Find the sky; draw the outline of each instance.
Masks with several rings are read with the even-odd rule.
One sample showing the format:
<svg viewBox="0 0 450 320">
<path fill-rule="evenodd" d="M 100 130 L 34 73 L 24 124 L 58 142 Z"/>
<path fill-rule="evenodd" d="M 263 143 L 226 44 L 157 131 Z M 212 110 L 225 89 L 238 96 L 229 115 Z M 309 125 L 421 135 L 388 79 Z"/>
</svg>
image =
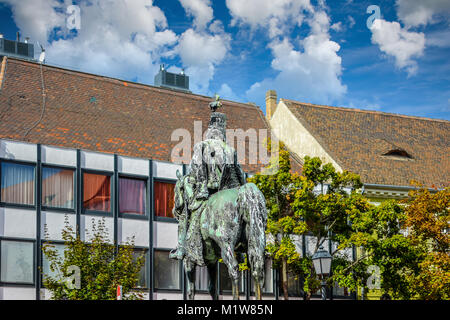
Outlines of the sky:
<svg viewBox="0 0 450 320">
<path fill-rule="evenodd" d="M 190 79 L 190 89 L 193 93 L 211 96 L 217 93 L 224 99 L 242 102 L 255 102 L 265 113 L 265 94 L 268 89 L 276 90 L 279 98 L 317 104 L 363 109 L 450 120 L 450 0 L 372 0 L 368 1 L 344 0 L 82 0 L 0 0 L 0 31 L 7 39 L 15 39 L 17 31 L 34 43 L 38 42 L 46 48 L 46 64 L 152 85 L 161 63 L 171 72 L 180 72 L 183 68 Z M 35 45 L 36 58 L 41 50 Z"/>
</svg>

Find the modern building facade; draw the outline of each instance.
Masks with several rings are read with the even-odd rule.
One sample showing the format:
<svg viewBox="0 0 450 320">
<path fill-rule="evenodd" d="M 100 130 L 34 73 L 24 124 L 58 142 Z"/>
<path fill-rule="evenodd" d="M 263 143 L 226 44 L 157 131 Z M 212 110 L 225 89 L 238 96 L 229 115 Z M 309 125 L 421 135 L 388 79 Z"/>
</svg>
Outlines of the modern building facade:
<svg viewBox="0 0 450 320">
<path fill-rule="evenodd" d="M 4 57 L 0 87 L 0 178 L 1 182 L 0 207 L 0 300 L 15 299 L 50 299 L 49 293 L 42 285 L 42 272 L 49 273 L 48 263 L 42 253 L 41 245 L 49 240 L 62 252 L 64 248 L 61 233 L 66 221 L 74 228 L 79 228 L 83 240 L 88 241 L 94 227 L 103 218 L 112 244 L 121 245 L 134 235 L 136 252 L 145 252 L 146 260 L 137 289 L 143 291 L 146 299 L 181 299 L 185 298 L 184 277 L 181 263 L 168 259 L 169 251 L 177 246 L 177 223 L 172 214 L 176 171 L 185 172 L 188 161 L 180 161 L 180 154 L 187 153 L 186 159 L 190 159 L 191 148 L 197 139 L 201 139 L 209 121 L 209 103 L 212 98 L 193 94 L 188 91 L 138 84 L 39 64 L 35 62 Z M 223 109 L 227 116 L 227 127 L 251 134 L 255 132 L 261 143 L 271 131 L 260 109 L 252 104 L 223 101 Z M 245 155 L 239 160 L 245 172 L 251 176 L 263 166 L 260 160 L 252 160 L 253 147 L 237 138 L 235 147 L 245 145 Z M 277 299 L 276 276 L 268 260 L 264 293 L 264 299 Z M 221 299 L 231 299 L 231 285 L 225 268 L 220 264 L 219 286 Z M 206 269 L 198 269 L 196 299 L 208 299 Z M 252 298 L 251 279 L 243 271 L 241 279 L 241 299 Z"/>
</svg>

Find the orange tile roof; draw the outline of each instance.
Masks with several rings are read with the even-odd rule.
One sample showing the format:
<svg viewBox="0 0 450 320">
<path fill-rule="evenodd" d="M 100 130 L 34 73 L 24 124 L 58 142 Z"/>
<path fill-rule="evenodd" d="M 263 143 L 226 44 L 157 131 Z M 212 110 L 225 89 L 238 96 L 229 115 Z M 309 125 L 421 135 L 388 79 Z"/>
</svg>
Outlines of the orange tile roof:
<svg viewBox="0 0 450 320">
<path fill-rule="evenodd" d="M 427 186 L 446 187 L 450 182 L 450 121 L 407 116 L 374 111 L 315 105 L 282 99 L 287 107 L 342 168 L 359 174 L 363 182 L 369 184 L 379 184 L 401 186 L 409 186 L 412 179 L 423 183 Z M 383 155 L 392 150 L 405 150 L 413 159 Z"/>
<path fill-rule="evenodd" d="M 46 107 L 42 120 L 25 136 L 26 132 L 38 122 L 42 109 L 42 100 L 40 70 L 39 64 L 12 58 L 8 58 L 5 78 L 0 93 L 0 137 L 21 141 L 118 154 L 128 156 L 170 161 L 172 148 L 181 141 L 171 141 L 172 132 L 176 129 L 185 128 L 190 132 L 192 143 L 194 138 L 194 121 L 201 121 L 203 132 L 207 127 L 210 112 L 208 105 L 212 98 L 185 92 L 151 86 L 45 65 L 43 71 L 45 81 Z M 251 128 L 256 130 L 269 128 L 263 113 L 258 106 L 224 100 L 222 110 L 227 116 L 227 128 L 247 130 Z M 249 164 L 248 160 L 243 165 L 244 170 L 255 173 L 262 164 Z"/>
</svg>

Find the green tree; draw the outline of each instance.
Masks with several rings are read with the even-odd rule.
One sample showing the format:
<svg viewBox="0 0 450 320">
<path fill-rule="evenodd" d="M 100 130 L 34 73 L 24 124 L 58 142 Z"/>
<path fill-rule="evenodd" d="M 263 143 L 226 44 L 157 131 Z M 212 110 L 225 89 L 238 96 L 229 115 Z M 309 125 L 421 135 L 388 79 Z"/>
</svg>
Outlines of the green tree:
<svg viewBox="0 0 450 320">
<path fill-rule="evenodd" d="M 450 238 L 449 234 L 450 218 L 450 188 L 448 187 L 440 191 L 432 192 L 418 183 L 414 183 L 417 188 L 409 192 L 409 198 L 404 201 L 405 207 L 405 213 L 404 228 L 407 232 L 407 238 L 411 243 L 415 247 L 423 253 L 417 267 L 416 272 L 410 272 L 408 278 L 412 292 L 421 299 L 431 299 L 435 300 L 442 299 L 450 300 Z"/>
<path fill-rule="evenodd" d="M 320 247 L 329 241 L 338 245 L 330 252 L 333 257 L 332 268 L 332 276 L 327 280 L 330 287 L 334 282 L 355 292 L 357 287 L 362 285 L 367 276 L 367 263 L 363 258 L 352 262 L 352 257 L 348 253 L 352 251 L 358 237 L 359 229 L 364 227 L 365 214 L 370 211 L 371 206 L 368 201 L 359 191 L 362 185 L 359 176 L 347 171 L 339 172 L 329 163 L 325 164 L 317 157 L 312 158 L 305 156 L 300 188 L 295 191 L 292 207 L 297 218 L 303 221 L 306 225 L 304 233 L 313 239 L 315 244 L 312 254 L 316 253 Z M 304 289 L 308 297 L 318 289 L 318 280 L 311 262 L 305 262 L 303 270 L 304 282 Z"/>
<path fill-rule="evenodd" d="M 91 239 L 89 243 L 81 241 L 79 233 L 75 233 L 66 216 L 65 226 L 62 232 L 62 237 L 65 243 L 64 255 L 59 255 L 55 245 L 47 241 L 42 247 L 43 252 L 49 262 L 49 269 L 55 275 L 43 275 L 43 284 L 52 293 L 52 299 L 59 300 L 116 300 L 116 290 L 118 285 L 122 285 L 123 299 L 143 299 L 142 293 L 131 290 L 137 286 L 140 271 L 144 263 L 144 254 L 136 255 L 134 249 L 134 238 L 119 247 L 117 251 L 114 245 L 108 242 L 108 231 L 105 226 L 104 218 L 96 225 L 93 219 L 92 237 L 88 232 L 86 237 Z M 79 287 L 72 281 L 75 276 L 73 266 L 79 270 Z"/>
<path fill-rule="evenodd" d="M 281 278 L 284 298 L 288 300 L 288 271 L 301 268 L 301 262 L 300 255 L 296 252 L 292 237 L 294 235 L 301 235 L 305 230 L 306 226 L 304 222 L 298 219 L 293 210 L 291 205 L 294 199 L 294 194 L 301 181 L 299 174 L 291 172 L 291 166 L 289 153 L 284 144 L 279 142 L 278 158 L 272 158 L 269 170 L 274 174 L 267 175 L 263 173 L 257 174 L 247 180 L 255 183 L 264 195 L 266 200 L 266 204 L 268 211 L 268 217 L 266 233 L 269 235 L 269 240 L 266 248 L 272 260 L 274 268 L 281 269 Z M 267 149 L 271 151 L 271 140 L 267 144 Z"/>
</svg>

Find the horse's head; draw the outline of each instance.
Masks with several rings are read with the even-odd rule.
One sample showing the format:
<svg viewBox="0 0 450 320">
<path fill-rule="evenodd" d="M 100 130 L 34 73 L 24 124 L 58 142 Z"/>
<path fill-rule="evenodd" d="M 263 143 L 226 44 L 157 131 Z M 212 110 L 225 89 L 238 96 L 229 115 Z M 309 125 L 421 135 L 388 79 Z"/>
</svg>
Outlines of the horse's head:
<svg viewBox="0 0 450 320">
<path fill-rule="evenodd" d="M 179 216 L 182 213 L 184 205 L 184 178 L 178 170 L 177 170 L 176 174 L 178 179 L 176 183 L 174 192 L 175 194 L 174 205 L 173 212 L 175 216 Z"/>
</svg>

